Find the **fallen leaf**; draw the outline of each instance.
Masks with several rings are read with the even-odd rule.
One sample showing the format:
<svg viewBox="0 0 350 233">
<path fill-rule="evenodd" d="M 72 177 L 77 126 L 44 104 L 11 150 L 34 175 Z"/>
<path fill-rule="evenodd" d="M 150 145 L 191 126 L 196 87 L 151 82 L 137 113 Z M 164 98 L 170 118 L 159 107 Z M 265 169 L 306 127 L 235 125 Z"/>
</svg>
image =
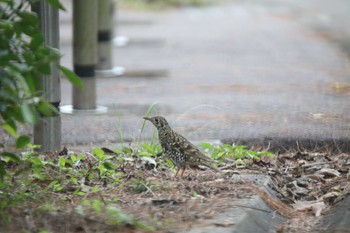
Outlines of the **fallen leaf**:
<svg viewBox="0 0 350 233">
<path fill-rule="evenodd" d="M 331 177 L 339 177 L 340 175 L 340 174 L 337 170 L 329 168 L 322 168 L 322 169 L 316 172 L 316 174 L 320 174 Z"/>
<path fill-rule="evenodd" d="M 312 210 L 315 216 L 318 217 L 320 216 L 322 212 L 326 207 L 325 203 L 323 202 L 319 202 L 312 205 Z"/>
</svg>

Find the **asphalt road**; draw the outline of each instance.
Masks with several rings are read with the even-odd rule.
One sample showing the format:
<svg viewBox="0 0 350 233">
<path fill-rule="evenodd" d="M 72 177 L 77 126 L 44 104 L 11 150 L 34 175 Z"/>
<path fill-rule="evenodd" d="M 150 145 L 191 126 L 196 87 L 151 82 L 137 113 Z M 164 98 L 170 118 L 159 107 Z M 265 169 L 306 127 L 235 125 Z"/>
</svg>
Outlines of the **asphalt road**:
<svg viewBox="0 0 350 233">
<path fill-rule="evenodd" d="M 97 78 L 97 104 L 109 107 L 109 113 L 103 115 L 83 114 L 62 116 L 63 144 L 92 144 L 96 143 L 109 144 L 120 140 L 131 141 L 151 139 L 155 129 L 149 124 L 141 133 L 142 117 L 153 103 L 157 103 L 153 114 L 164 115 L 175 129 L 190 139 L 196 141 L 210 141 L 239 142 L 251 145 L 271 146 L 276 150 L 292 145 L 300 147 L 315 148 L 326 146 L 343 150 L 350 150 L 348 144 L 350 121 L 349 95 L 350 91 L 350 68 L 349 64 L 350 48 L 349 44 L 350 30 L 347 24 L 349 16 L 347 13 L 350 3 L 345 0 L 328 1 L 324 0 L 306 0 L 299 3 L 292 0 L 283 1 L 271 0 L 249 0 L 245 1 L 228 1 L 224 4 L 203 8 L 189 8 L 156 12 L 137 12 L 118 9 L 118 19 L 115 24 L 116 35 L 129 37 L 129 44 L 124 47 L 115 46 L 113 50 L 114 65 L 123 67 L 127 70 L 124 76 L 112 78 Z M 72 68 L 71 22 L 69 12 L 61 15 L 61 48 L 64 54 L 62 64 Z M 62 105 L 71 104 L 71 85 L 63 79 L 62 84 Z"/>
</svg>

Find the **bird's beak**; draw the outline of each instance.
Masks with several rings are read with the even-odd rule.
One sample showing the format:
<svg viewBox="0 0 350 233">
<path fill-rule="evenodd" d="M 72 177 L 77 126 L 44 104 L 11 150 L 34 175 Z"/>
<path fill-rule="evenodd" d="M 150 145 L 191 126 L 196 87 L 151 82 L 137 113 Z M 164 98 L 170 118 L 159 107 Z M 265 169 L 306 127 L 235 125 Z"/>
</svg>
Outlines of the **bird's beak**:
<svg viewBox="0 0 350 233">
<path fill-rule="evenodd" d="M 151 121 L 151 118 L 145 117 L 142 118 L 149 121 Z"/>
</svg>

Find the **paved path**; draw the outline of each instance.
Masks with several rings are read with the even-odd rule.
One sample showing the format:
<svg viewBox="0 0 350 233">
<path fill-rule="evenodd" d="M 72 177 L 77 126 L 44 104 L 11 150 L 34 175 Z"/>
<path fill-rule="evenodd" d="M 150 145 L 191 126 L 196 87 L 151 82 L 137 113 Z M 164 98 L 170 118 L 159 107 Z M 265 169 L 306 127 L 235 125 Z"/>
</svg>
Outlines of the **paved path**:
<svg viewBox="0 0 350 233">
<path fill-rule="evenodd" d="M 98 78 L 97 85 L 98 104 L 108 106 L 110 110 L 108 114 L 99 116 L 89 115 L 74 116 L 66 115 L 62 116 L 63 128 L 63 144 L 74 144 L 108 143 L 119 141 L 118 131 L 122 132 L 123 140 L 139 140 L 141 132 L 142 118 L 151 104 L 157 102 L 154 114 L 160 114 L 167 117 L 176 130 L 195 141 L 211 141 L 220 139 L 228 142 L 233 140 L 242 139 L 248 143 L 271 143 L 278 142 L 277 146 L 283 147 L 296 140 L 311 141 L 310 147 L 334 141 L 345 150 L 350 132 L 350 67 L 349 63 L 350 47 L 350 29 L 344 24 L 349 21 L 346 11 L 350 4 L 347 0 L 324 1 L 306 0 L 301 3 L 296 3 L 292 0 L 283 1 L 271 0 L 228 1 L 224 4 L 212 7 L 196 9 L 192 8 L 162 12 L 133 12 L 122 10 L 118 12 L 119 17 L 118 34 L 130 37 L 130 44 L 125 47 L 117 47 L 113 50 L 115 57 L 115 65 L 126 67 L 127 73 L 124 77 L 112 78 Z M 61 62 L 68 67 L 72 66 L 71 49 L 70 24 L 68 15 L 61 15 L 61 48 L 65 54 Z M 62 105 L 71 104 L 71 85 L 63 80 L 62 85 Z M 141 139 L 151 138 L 154 128 L 147 124 Z"/>
</svg>

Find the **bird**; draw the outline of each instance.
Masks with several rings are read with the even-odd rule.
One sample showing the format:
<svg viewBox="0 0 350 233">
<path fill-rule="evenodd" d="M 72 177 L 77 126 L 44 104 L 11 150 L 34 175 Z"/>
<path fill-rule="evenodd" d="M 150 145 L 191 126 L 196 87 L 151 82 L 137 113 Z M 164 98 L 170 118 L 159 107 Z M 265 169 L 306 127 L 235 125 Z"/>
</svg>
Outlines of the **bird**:
<svg viewBox="0 0 350 233">
<path fill-rule="evenodd" d="M 181 177 L 183 176 L 184 172 L 188 166 L 192 166 L 201 165 L 205 166 L 217 172 L 221 172 L 221 170 L 213 165 L 214 161 L 209 157 L 205 155 L 194 145 L 183 136 L 173 130 L 168 123 L 166 119 L 162 116 L 154 116 L 152 117 L 143 117 L 143 119 L 149 121 L 157 128 L 158 132 L 158 138 L 163 151 L 166 157 L 172 161 L 177 170 L 175 177 L 177 176 L 178 172 L 182 169 Z"/>
</svg>

